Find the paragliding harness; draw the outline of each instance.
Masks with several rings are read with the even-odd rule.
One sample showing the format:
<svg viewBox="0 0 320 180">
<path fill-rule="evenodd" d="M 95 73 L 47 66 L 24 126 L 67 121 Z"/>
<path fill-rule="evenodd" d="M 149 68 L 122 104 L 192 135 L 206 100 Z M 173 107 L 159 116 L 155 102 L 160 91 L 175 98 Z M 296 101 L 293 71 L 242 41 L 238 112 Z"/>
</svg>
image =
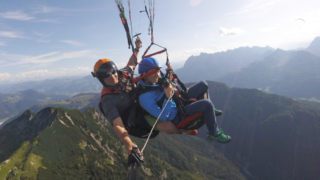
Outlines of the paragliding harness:
<svg viewBox="0 0 320 180">
<path fill-rule="evenodd" d="M 132 97 L 133 104 L 120 114 L 120 116 L 123 122 L 126 129 L 130 135 L 140 138 L 147 138 L 148 135 L 151 129 L 150 125 L 146 122 L 145 116 L 146 112 L 142 109 L 136 100 L 135 100 L 138 94 L 134 95 L 133 95 L 138 90 L 135 89 L 130 93 L 130 97 Z M 104 87 L 101 92 L 99 107 L 100 111 L 104 114 L 104 112 L 102 106 L 102 102 L 103 96 L 110 94 L 116 94 L 120 93 L 120 90 L 118 89 L 113 90 L 109 88 Z M 157 137 L 156 136 L 160 133 L 157 130 L 152 132 L 151 138 Z"/>
<path fill-rule="evenodd" d="M 177 107 L 178 113 L 177 115 L 179 119 L 179 122 L 175 126 L 179 129 L 191 130 L 200 128 L 204 123 L 203 119 L 201 118 L 202 114 L 202 113 L 199 112 L 191 115 L 186 115 L 184 108 L 187 105 L 200 99 L 208 98 L 207 97 L 207 89 L 203 89 L 205 90 L 203 92 L 199 92 L 200 96 L 195 98 L 188 98 L 187 93 L 187 89 L 183 83 L 179 80 L 177 76 L 174 72 L 168 70 L 166 75 L 161 74 L 162 78 L 160 78 L 158 84 L 159 82 L 160 86 L 147 86 L 137 85 L 135 92 L 137 97 L 142 94 L 147 92 L 152 91 L 158 90 L 163 91 L 164 87 L 166 87 L 169 83 L 174 85 L 176 87 L 177 91 L 175 91 L 172 97 L 172 99 L 175 103 Z M 164 95 L 156 102 L 160 109 L 163 109 L 163 103 L 166 98 L 166 96 Z M 153 116 L 148 113 L 148 112 L 144 111 L 144 114 L 146 115 Z M 154 122 L 156 117 L 152 117 Z M 170 76 L 167 74 L 171 74 Z M 148 124 L 151 125 L 153 124 Z"/>
</svg>

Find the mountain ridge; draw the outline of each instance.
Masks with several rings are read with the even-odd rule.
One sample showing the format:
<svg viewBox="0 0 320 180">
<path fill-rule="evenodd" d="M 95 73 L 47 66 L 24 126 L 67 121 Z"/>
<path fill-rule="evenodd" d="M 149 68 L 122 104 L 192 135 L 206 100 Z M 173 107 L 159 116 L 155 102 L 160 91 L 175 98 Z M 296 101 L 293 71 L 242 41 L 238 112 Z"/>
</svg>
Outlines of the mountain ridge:
<svg viewBox="0 0 320 180">
<path fill-rule="evenodd" d="M 314 39 L 306 50 L 320 57 L 320 37 L 318 37 L 314 38 Z"/>
<path fill-rule="evenodd" d="M 282 95 L 298 98 L 313 98 L 311 97 L 320 98 L 320 93 L 316 90 L 320 88 L 317 82 L 320 82 L 320 73 L 317 68 L 320 68 L 320 58 L 306 51 L 291 51 L 275 50 L 272 54 L 261 61 L 253 63 L 236 73 L 230 74 L 220 79 L 220 81 L 225 82 L 230 86 L 234 87 L 251 88 L 258 88 Z"/>
<path fill-rule="evenodd" d="M 70 110 L 59 108 L 45 108 L 34 115 L 30 110 L 26 111 L 18 119 L 13 121 L 0 130 L 0 178 L 55 179 L 127 179 L 126 152 L 117 139 L 109 122 L 104 119 L 101 113 L 94 109 L 87 109 L 84 113 L 77 110 Z M 144 153 L 145 158 L 145 162 L 138 175 L 139 179 L 148 179 L 161 177 L 160 179 L 228 179 L 245 179 L 236 166 L 235 166 L 220 153 L 214 150 L 214 147 L 195 137 L 187 137 L 186 135 L 170 136 L 163 134 L 150 142 Z M 141 148 L 144 141 L 134 138 Z M 16 146 L 7 146 L 15 139 Z M 19 131 L 14 131 L 17 127 L 21 127 Z M 29 136 L 24 136 L 28 132 Z"/>
<path fill-rule="evenodd" d="M 214 53 L 212 54 L 202 53 L 198 56 L 192 56 L 187 59 L 184 64 L 183 68 L 177 69 L 176 72 L 182 80 L 190 82 L 204 79 L 209 80 L 214 80 L 225 75 L 229 73 L 236 72 L 247 65 L 260 60 L 275 50 L 270 47 L 259 47 L 255 46 L 253 47 L 241 47 L 221 52 Z M 197 76 L 194 75 L 197 74 Z"/>
</svg>

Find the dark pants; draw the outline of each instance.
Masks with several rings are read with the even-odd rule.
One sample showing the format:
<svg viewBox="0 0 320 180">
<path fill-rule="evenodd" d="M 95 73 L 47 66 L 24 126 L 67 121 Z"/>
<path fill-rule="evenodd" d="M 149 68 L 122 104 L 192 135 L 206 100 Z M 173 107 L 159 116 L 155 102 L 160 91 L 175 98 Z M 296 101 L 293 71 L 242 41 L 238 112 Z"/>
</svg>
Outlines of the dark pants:
<svg viewBox="0 0 320 180">
<path fill-rule="evenodd" d="M 202 99 L 187 105 L 184 108 L 185 112 L 187 116 L 190 115 L 200 112 L 202 113 L 202 117 L 204 120 L 207 126 L 209 133 L 209 135 L 215 135 L 219 129 L 217 124 L 216 117 L 214 111 L 214 106 L 209 96 L 209 99 Z M 188 98 L 197 98 L 201 96 L 206 92 L 208 91 L 208 86 L 206 82 L 202 81 L 198 83 L 189 88 L 188 93 Z"/>
</svg>

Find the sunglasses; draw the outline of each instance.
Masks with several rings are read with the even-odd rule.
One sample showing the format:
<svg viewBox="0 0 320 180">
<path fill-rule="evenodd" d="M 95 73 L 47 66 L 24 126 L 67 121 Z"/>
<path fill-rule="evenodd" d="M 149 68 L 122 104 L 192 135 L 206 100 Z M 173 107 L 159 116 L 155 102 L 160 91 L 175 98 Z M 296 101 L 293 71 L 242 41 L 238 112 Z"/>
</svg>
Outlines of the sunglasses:
<svg viewBox="0 0 320 180">
<path fill-rule="evenodd" d="M 108 72 L 104 73 L 104 78 L 108 78 L 117 72 L 116 69 L 112 69 L 111 72 Z"/>
</svg>

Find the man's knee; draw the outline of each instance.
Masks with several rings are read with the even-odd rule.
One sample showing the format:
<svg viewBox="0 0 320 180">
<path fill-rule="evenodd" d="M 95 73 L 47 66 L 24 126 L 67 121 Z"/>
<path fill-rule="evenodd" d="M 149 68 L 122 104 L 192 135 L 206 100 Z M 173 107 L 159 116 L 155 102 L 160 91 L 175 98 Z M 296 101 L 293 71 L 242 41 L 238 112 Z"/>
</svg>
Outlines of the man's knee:
<svg viewBox="0 0 320 180">
<path fill-rule="evenodd" d="M 213 104 L 211 100 L 209 99 L 204 99 L 200 101 L 204 102 L 203 103 L 203 104 L 206 108 L 210 108 L 210 110 L 213 106 Z"/>
<path fill-rule="evenodd" d="M 157 125 L 157 129 L 160 131 L 165 132 L 169 134 L 175 134 L 179 133 L 179 131 L 176 127 L 172 122 L 164 121 L 159 121 L 159 123 Z"/>
<path fill-rule="evenodd" d="M 208 89 L 208 85 L 206 81 L 204 80 L 199 82 L 198 82 L 197 86 L 204 92 L 206 92 Z"/>
<path fill-rule="evenodd" d="M 206 88 L 207 90 L 208 88 L 208 83 L 204 80 L 199 82 L 201 85 L 202 86 Z"/>
<path fill-rule="evenodd" d="M 208 87 L 208 83 L 204 80 L 201 80 L 203 81 L 198 82 L 204 85 L 206 87 Z"/>
</svg>

